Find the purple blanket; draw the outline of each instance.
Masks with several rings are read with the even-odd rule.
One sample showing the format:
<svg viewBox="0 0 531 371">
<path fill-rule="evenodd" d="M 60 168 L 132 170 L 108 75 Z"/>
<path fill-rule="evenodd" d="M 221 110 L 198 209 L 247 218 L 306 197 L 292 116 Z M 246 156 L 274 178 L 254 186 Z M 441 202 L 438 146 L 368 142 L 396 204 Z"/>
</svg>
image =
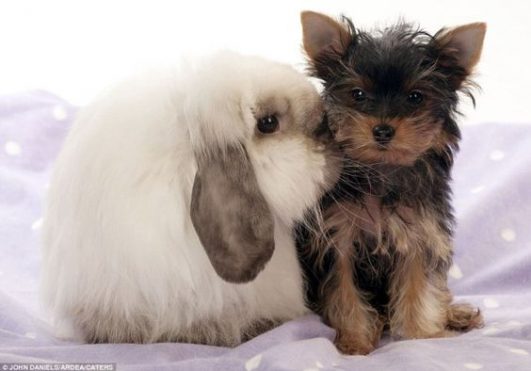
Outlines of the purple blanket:
<svg viewBox="0 0 531 371">
<path fill-rule="evenodd" d="M 77 109 L 53 95 L 43 92 L 34 92 L 22 95 L 0 97 L 0 362 L 117 362 L 117 369 L 248 370 L 360 370 L 531 370 L 531 199 L 531 126 L 514 126 L 507 124 L 490 124 L 464 127 L 462 149 L 458 156 L 454 174 L 455 205 L 458 219 L 455 262 L 450 272 L 450 284 L 458 300 L 467 300 L 481 306 L 486 320 L 486 327 L 454 338 L 402 341 L 382 340 L 379 348 L 368 356 L 341 356 L 333 346 L 334 331 L 322 324 L 317 316 L 307 316 L 285 324 L 234 349 L 196 345 L 167 343 L 145 345 L 115 344 L 86 345 L 54 339 L 39 312 L 38 300 L 39 252 L 39 234 L 42 202 L 53 162 Z"/>
</svg>

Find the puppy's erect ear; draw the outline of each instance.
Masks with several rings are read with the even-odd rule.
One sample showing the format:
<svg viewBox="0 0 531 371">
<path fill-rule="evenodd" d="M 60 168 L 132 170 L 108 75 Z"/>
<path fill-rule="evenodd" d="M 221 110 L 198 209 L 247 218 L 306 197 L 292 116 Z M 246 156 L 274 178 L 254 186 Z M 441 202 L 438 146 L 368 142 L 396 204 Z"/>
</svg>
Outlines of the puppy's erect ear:
<svg viewBox="0 0 531 371">
<path fill-rule="evenodd" d="M 341 24 L 326 15 L 310 11 L 303 11 L 301 14 L 301 20 L 303 32 L 303 45 L 306 52 L 310 59 L 314 60 L 322 54 L 331 52 L 340 56 L 344 54 L 351 40 L 350 32 Z"/>
<path fill-rule="evenodd" d="M 452 50 L 460 67 L 464 68 L 469 74 L 478 61 L 479 61 L 486 31 L 486 23 L 472 23 L 441 32 L 437 37 L 439 45 L 449 50 Z"/>
<path fill-rule="evenodd" d="M 198 236 L 217 274 L 226 281 L 237 283 L 247 282 L 254 279 L 270 259 L 274 250 L 274 227 L 272 214 L 259 188 L 255 174 L 246 152 L 242 147 L 230 146 L 218 153 L 202 156 L 198 163 L 198 170 L 193 185 L 191 205 L 191 218 Z"/>
</svg>

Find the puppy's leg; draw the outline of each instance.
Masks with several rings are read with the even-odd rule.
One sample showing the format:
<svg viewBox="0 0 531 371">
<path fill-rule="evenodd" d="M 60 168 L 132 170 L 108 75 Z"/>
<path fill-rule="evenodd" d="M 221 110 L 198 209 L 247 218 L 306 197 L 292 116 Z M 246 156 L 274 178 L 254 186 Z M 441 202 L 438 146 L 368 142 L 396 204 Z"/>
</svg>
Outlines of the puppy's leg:
<svg viewBox="0 0 531 371">
<path fill-rule="evenodd" d="M 313 249 L 323 256 L 325 251 L 331 251 L 333 258 L 333 264 L 327 276 L 320 285 L 320 293 L 321 301 L 319 310 L 326 322 L 337 331 L 335 342 L 339 351 L 348 354 L 367 354 L 375 348 L 380 338 L 384 323 L 380 318 L 376 310 L 370 304 L 354 281 L 354 269 L 353 262 L 359 252 L 354 248 L 354 243 L 361 240 L 362 226 L 372 220 L 360 204 L 349 202 L 342 202 L 334 205 L 327 209 L 324 220 L 323 238 L 318 238 L 313 241 Z M 360 242 L 360 250 L 364 246 Z"/>
<path fill-rule="evenodd" d="M 448 310 L 451 300 L 451 295 L 447 287 L 447 272 L 451 264 L 452 246 L 449 232 L 441 228 L 443 217 L 437 212 L 419 211 L 403 206 L 390 216 L 388 225 L 391 232 L 392 243 L 395 249 L 392 271 L 389 282 L 389 305 L 391 334 L 406 338 L 425 338 L 447 336 L 451 334 L 446 332 Z"/>
<path fill-rule="evenodd" d="M 457 304 L 451 305 L 452 296 L 447 286 L 447 273 L 452 261 L 452 246 L 450 234 L 441 228 L 441 217 L 436 213 L 425 212 L 421 215 L 417 215 L 411 210 L 401 210 L 403 215 L 408 215 L 409 224 L 401 224 L 403 219 L 391 218 L 389 223 L 392 227 L 394 243 L 397 251 L 390 283 L 390 306 L 391 318 L 390 325 L 392 333 L 407 338 L 420 338 L 450 336 L 456 335 L 452 330 L 465 331 L 482 326 L 483 320 L 480 311 L 466 304 Z"/>
<path fill-rule="evenodd" d="M 421 253 L 413 250 L 410 256 L 403 256 L 397 259 L 390 282 L 390 311 L 391 315 L 390 326 L 392 334 L 405 338 L 425 338 L 446 336 L 445 329 L 447 321 L 447 311 L 451 300 L 451 296 L 446 286 L 445 278 L 435 272 L 430 272 Z"/>
<path fill-rule="evenodd" d="M 370 306 L 354 283 L 353 278 L 353 269 L 350 255 L 345 254 L 337 256 L 335 267 L 327 281 L 323 284 L 324 304 L 322 310 L 325 321 L 337 331 L 335 343 L 339 351 L 346 354 L 367 354 L 375 348 L 380 338 L 384 323 L 379 317 L 376 310 Z"/>
<path fill-rule="evenodd" d="M 451 336 L 455 335 L 455 331 L 466 331 L 483 326 L 483 318 L 480 310 L 466 303 L 450 304 L 452 300 L 452 295 L 447 287 L 446 270 L 437 272 L 437 268 L 427 264 L 422 256 L 416 255 L 398 260 L 390 284 L 391 332 L 395 335 L 407 338 L 422 338 Z M 448 264 L 441 264 L 441 268 Z"/>
</svg>

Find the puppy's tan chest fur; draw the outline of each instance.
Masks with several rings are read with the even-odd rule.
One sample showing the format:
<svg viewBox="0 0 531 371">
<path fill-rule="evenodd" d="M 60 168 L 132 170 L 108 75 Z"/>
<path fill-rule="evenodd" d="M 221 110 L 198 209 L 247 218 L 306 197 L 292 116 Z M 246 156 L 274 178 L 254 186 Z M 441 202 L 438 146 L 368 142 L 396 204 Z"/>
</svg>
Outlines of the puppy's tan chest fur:
<svg viewBox="0 0 531 371">
<path fill-rule="evenodd" d="M 425 239 L 426 233 L 435 232 L 436 222 L 431 214 L 419 211 L 404 205 L 385 205 L 380 197 L 372 195 L 365 195 L 360 201 L 344 201 L 329 208 L 325 218 L 325 229 L 332 237 L 335 247 L 340 249 L 351 248 L 352 244 L 367 247 L 366 239 L 374 240 L 375 249 L 369 253 L 389 254 L 393 249 L 406 255 L 411 249 L 421 245 L 421 240 Z M 352 243 L 340 243 L 350 241 Z"/>
</svg>

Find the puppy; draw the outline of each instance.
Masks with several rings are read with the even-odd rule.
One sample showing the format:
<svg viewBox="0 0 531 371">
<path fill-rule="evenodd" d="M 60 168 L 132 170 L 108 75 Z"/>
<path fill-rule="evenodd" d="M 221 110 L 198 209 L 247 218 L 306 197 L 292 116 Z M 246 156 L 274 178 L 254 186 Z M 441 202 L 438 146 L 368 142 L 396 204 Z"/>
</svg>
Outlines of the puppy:
<svg viewBox="0 0 531 371">
<path fill-rule="evenodd" d="M 388 326 L 392 335 L 407 339 L 449 336 L 456 330 L 468 330 L 483 325 L 480 311 L 467 304 L 454 305 L 447 283 L 447 273 L 452 263 L 452 235 L 454 227 L 450 188 L 451 170 L 460 135 L 456 120 L 459 91 L 472 98 L 470 76 L 480 57 L 486 28 L 485 23 L 474 23 L 451 29 L 442 29 L 433 36 L 404 22 L 372 33 L 357 30 L 345 16 L 340 22 L 319 13 L 302 12 L 304 48 L 308 56 L 311 75 L 322 80 L 324 87 L 322 95 L 327 109 L 330 129 L 346 155 L 340 182 L 322 198 L 322 221 L 298 230 L 299 249 L 308 280 L 308 298 L 312 307 L 337 331 L 336 344 L 339 350 L 348 354 L 368 354 L 377 345 L 384 327 Z"/>
</svg>

